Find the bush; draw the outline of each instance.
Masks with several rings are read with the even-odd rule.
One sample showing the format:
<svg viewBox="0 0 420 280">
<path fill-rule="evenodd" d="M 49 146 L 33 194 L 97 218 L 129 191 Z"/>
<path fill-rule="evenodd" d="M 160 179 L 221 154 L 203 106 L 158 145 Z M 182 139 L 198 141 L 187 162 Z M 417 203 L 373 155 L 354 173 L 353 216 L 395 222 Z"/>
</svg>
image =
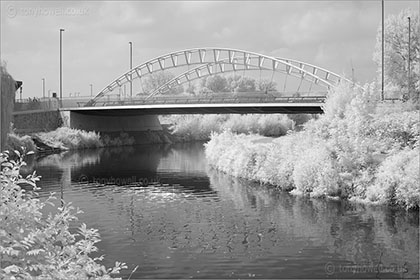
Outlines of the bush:
<svg viewBox="0 0 420 280">
<path fill-rule="evenodd" d="M 121 132 L 119 136 L 114 138 L 107 135 L 102 136 L 98 133 L 93 131 L 86 131 L 77 129 L 73 129 L 66 127 L 61 127 L 53 131 L 36 134 L 36 137 L 40 139 L 40 141 L 50 146 L 55 147 L 62 149 L 84 149 L 97 148 L 107 146 L 118 146 L 131 145 L 135 144 L 135 139 L 124 132 Z"/>
<path fill-rule="evenodd" d="M 339 184 L 339 176 L 334 159 L 333 159 L 330 150 L 321 142 L 315 143 L 308 145 L 302 146 L 302 150 L 298 158 L 295 163 L 292 178 L 297 192 L 305 194 L 309 194 L 314 197 L 327 196 L 334 196 L 338 194 Z"/>
<path fill-rule="evenodd" d="M 295 123 L 285 115 L 278 114 L 268 115 L 255 115 L 251 114 L 245 115 L 239 115 L 235 114 L 227 115 L 222 115 L 210 114 L 208 115 L 176 115 L 163 118 L 163 122 L 172 124 L 171 128 L 173 135 L 177 137 L 182 141 L 209 140 L 212 132 L 220 133 L 227 130 L 240 134 L 259 134 L 265 136 L 278 136 L 285 135 L 290 130 L 294 129 Z"/>
<path fill-rule="evenodd" d="M 367 199 L 374 202 L 378 202 L 382 203 L 387 202 L 395 203 L 410 208 L 418 206 L 420 202 L 420 188 L 419 184 L 420 180 L 419 168 L 420 164 L 420 153 L 419 149 L 406 149 L 387 158 L 380 166 L 377 172 L 375 184 L 368 188 L 367 193 Z"/>
<path fill-rule="evenodd" d="M 413 148 L 417 146 L 420 138 L 419 115 L 419 111 L 412 111 L 410 112 L 397 112 L 386 114 L 378 114 L 376 115 L 368 133 L 372 135 L 378 143 L 381 143 L 383 151 L 389 152 L 392 150 L 400 150 L 409 147 Z"/>
<path fill-rule="evenodd" d="M 35 144 L 31 137 L 26 135 L 24 136 L 20 136 L 14 133 L 9 133 L 8 136 L 7 142 L 6 149 L 12 151 L 17 150 L 22 153 L 24 151 L 31 151 L 35 152 L 37 149 Z"/>
<path fill-rule="evenodd" d="M 101 136 L 100 141 L 100 146 L 110 147 L 113 146 L 130 146 L 135 144 L 135 140 L 133 136 L 132 138 L 128 133 L 124 132 L 120 132 L 119 136 L 114 138 L 109 136 L 110 135 L 105 135 Z"/>
<path fill-rule="evenodd" d="M 42 202 L 37 198 L 37 189 L 36 183 L 39 179 L 35 173 L 23 179 L 19 172 L 20 168 L 25 164 L 17 151 L 19 158 L 15 161 L 9 160 L 8 153 L 0 153 L 0 163 L 1 167 L 0 176 L 0 252 L 1 257 L 0 268 L 0 274 L 2 278 L 19 279 L 111 279 L 111 275 L 119 272 L 126 265 L 117 262 L 113 268 L 107 269 L 98 263 L 103 257 L 91 258 L 90 254 L 97 251 L 95 244 L 101 240 L 98 231 L 94 229 L 88 229 L 84 223 L 79 228 L 78 233 L 71 233 L 68 225 L 78 219 L 76 215 L 81 212 L 73 208 L 70 203 L 58 208 L 58 213 L 45 216 L 41 213 L 46 204 L 52 205 L 52 195 L 46 202 Z"/>
<path fill-rule="evenodd" d="M 77 149 L 96 148 L 104 146 L 100 138 L 100 134 L 93 132 L 88 132 L 83 130 L 73 129 L 66 127 L 60 127 L 53 131 L 49 132 L 41 133 L 36 134 L 43 143 L 49 144 L 53 146 L 63 146 L 69 149 Z"/>
</svg>

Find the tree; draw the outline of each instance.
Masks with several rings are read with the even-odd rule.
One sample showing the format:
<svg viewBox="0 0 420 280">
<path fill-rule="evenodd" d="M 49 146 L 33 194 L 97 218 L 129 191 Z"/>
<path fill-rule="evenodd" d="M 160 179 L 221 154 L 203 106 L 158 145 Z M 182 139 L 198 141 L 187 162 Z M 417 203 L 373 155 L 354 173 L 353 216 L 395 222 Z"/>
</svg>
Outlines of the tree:
<svg viewBox="0 0 420 280">
<path fill-rule="evenodd" d="M 187 84 L 185 88 L 185 92 L 191 94 L 191 95 L 195 95 L 197 91 L 196 85 L 194 83 L 191 83 Z"/>
<path fill-rule="evenodd" d="M 149 75 L 143 82 L 143 87 L 146 95 L 150 93 L 161 86 L 175 77 L 173 73 L 165 71 L 161 71 L 163 72 L 159 72 Z M 178 94 L 183 92 L 183 87 L 181 86 L 176 86 L 172 88 L 167 92 L 164 94 Z"/>
<path fill-rule="evenodd" d="M 388 88 L 396 87 L 403 92 L 408 92 L 408 49 L 408 17 L 411 18 L 410 57 L 411 71 L 411 98 L 416 98 L 420 90 L 420 49 L 420 33 L 419 14 L 406 9 L 397 14 L 388 16 L 384 23 L 385 28 L 384 41 L 385 46 L 384 59 L 384 66 L 385 70 L 384 74 L 385 82 Z M 381 76 L 382 66 L 382 52 L 382 28 L 380 24 L 378 32 L 374 56 L 374 60 L 378 67 L 378 72 Z"/>
<path fill-rule="evenodd" d="M 275 82 L 270 81 L 266 79 L 261 79 L 257 84 L 257 90 L 265 93 L 270 92 L 277 91 L 276 85 L 277 86 Z"/>
<path fill-rule="evenodd" d="M 237 88 L 240 81 L 242 77 L 239 75 L 232 75 L 228 77 L 227 80 L 230 91 L 233 92 L 235 91 L 235 88 Z"/>
<path fill-rule="evenodd" d="M 218 75 L 213 75 L 215 76 L 210 76 L 206 78 L 205 87 L 213 92 L 230 92 L 226 78 L 222 76 Z"/>
<path fill-rule="evenodd" d="M 242 77 L 238 82 L 238 83 L 235 89 L 234 87 L 234 92 L 255 92 L 256 90 L 256 84 L 255 79 L 246 77 Z"/>
</svg>

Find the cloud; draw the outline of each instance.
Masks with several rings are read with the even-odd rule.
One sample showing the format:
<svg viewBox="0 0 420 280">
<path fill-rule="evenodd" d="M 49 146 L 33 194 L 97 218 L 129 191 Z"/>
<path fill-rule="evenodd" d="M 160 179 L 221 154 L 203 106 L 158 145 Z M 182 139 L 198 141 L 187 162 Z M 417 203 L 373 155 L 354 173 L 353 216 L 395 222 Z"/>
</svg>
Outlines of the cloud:
<svg viewBox="0 0 420 280">
<path fill-rule="evenodd" d="M 89 92 L 89 84 L 93 83 L 96 89 L 101 88 L 128 69 L 128 42 L 133 41 L 133 56 L 135 65 L 163 54 L 178 50 L 197 47 L 228 47 L 258 52 L 270 55 L 293 58 L 324 67 L 333 71 L 351 73 L 351 59 L 361 80 L 369 80 L 375 76 L 376 68 L 372 61 L 372 56 L 378 24 L 380 23 L 380 2 L 370 1 L 188 1 L 181 2 L 167 1 L 69 2 L 65 1 L 23 2 L 13 2 L 1 1 L 1 48 L 2 58 L 8 62 L 9 71 L 18 78 L 24 80 L 25 86 L 24 93 L 29 96 L 40 95 L 40 80 L 45 77 L 49 88 L 55 91 L 58 87 L 59 28 L 64 28 L 63 48 L 65 92 Z M 54 14 L 35 16 L 21 14 L 11 17 L 7 14 L 10 4 L 21 12 L 28 8 L 56 10 L 71 9 L 85 11 L 80 15 L 64 15 Z M 400 9 L 408 6 L 418 10 L 416 1 L 387 1 L 386 13 L 398 13 Z"/>
</svg>

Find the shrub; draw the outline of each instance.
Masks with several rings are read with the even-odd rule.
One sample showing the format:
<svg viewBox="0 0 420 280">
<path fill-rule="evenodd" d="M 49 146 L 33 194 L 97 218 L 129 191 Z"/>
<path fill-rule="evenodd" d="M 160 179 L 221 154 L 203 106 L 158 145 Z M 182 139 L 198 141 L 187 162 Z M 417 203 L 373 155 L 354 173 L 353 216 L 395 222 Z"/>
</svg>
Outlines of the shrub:
<svg viewBox="0 0 420 280">
<path fill-rule="evenodd" d="M 37 136 L 45 143 L 49 143 L 53 146 L 63 146 L 69 149 L 76 149 L 97 148 L 103 146 L 100 138 L 100 134 L 93 132 L 88 132 L 83 130 L 73 129 L 66 127 L 60 127 L 53 131 L 49 132 L 42 133 L 38 133 Z"/>
<path fill-rule="evenodd" d="M 336 165 L 328 148 L 321 142 L 312 142 L 312 144 L 308 145 L 302 145 L 302 150 L 298 158 L 295 163 L 292 178 L 297 192 L 305 194 L 309 194 L 314 197 L 338 195 L 339 183 L 340 179 L 337 170 L 335 169 Z"/>
<path fill-rule="evenodd" d="M 419 115 L 419 111 L 412 111 L 410 112 L 397 112 L 386 114 L 378 114 L 376 115 L 368 133 L 372 135 L 378 143 L 381 143 L 383 151 L 400 150 L 406 147 L 413 147 L 417 146 L 420 138 Z"/>
<path fill-rule="evenodd" d="M 247 115 L 239 115 L 235 114 L 227 115 L 222 115 L 210 114 L 208 115 L 177 115 L 161 118 L 163 122 L 172 124 L 171 128 L 173 135 L 183 141 L 209 140 L 212 132 L 220 133 L 223 131 L 228 130 L 238 134 L 258 134 L 266 136 L 276 136 L 285 135 L 289 130 L 294 129 L 294 122 L 285 115 L 255 115 L 251 114 Z"/>
<path fill-rule="evenodd" d="M 22 153 L 24 150 L 27 151 L 36 151 L 37 149 L 35 144 L 31 137 L 27 135 L 23 136 L 20 136 L 14 133 L 9 133 L 8 135 L 8 139 L 6 147 L 7 150 L 11 150 L 12 151 L 17 150 Z"/>
<path fill-rule="evenodd" d="M 122 131 L 117 137 L 111 137 L 107 135 L 102 136 L 98 133 L 93 131 L 87 131 L 65 127 L 60 127 L 53 131 L 49 132 L 39 133 L 35 135 L 44 143 L 50 146 L 55 147 L 62 149 L 84 149 L 97 148 L 107 146 L 117 146 L 132 145 L 136 143 L 133 137 Z"/>
<path fill-rule="evenodd" d="M 420 200 L 420 188 L 419 184 L 420 178 L 419 170 L 420 162 L 419 149 L 405 149 L 387 158 L 380 166 L 377 172 L 375 184 L 368 188 L 366 195 L 368 200 L 381 203 L 388 202 L 400 204 L 408 208 L 419 206 Z"/>
<path fill-rule="evenodd" d="M 117 262 L 113 268 L 107 269 L 98 263 L 103 257 L 91 258 L 90 254 L 97 251 L 96 243 L 100 241 L 100 237 L 98 231 L 94 229 L 88 229 L 84 223 L 79 228 L 78 234 L 70 232 L 69 224 L 77 219 L 76 215 L 81 212 L 73 208 L 70 204 L 66 204 L 59 208 L 56 214 L 49 214 L 46 218 L 41 212 L 46 204 L 52 204 L 52 196 L 43 203 L 37 197 L 37 189 L 36 183 L 39 179 L 35 173 L 23 179 L 19 172 L 20 168 L 25 165 L 18 151 L 19 158 L 15 161 L 9 160 L 8 152 L 0 154 L 0 163 L 1 167 L 0 176 L 1 181 L 0 194 L 0 274 L 4 277 L 12 279 L 94 279 L 111 279 L 111 275 L 119 272 L 126 265 Z"/>
<path fill-rule="evenodd" d="M 130 146 L 135 144 L 135 139 L 125 132 L 120 132 L 119 136 L 115 137 L 110 137 L 109 135 L 105 135 L 101 136 L 100 141 L 100 145 L 103 146 L 107 147 L 114 146 Z M 155 143 L 159 143 L 156 141 L 152 142 Z"/>
</svg>

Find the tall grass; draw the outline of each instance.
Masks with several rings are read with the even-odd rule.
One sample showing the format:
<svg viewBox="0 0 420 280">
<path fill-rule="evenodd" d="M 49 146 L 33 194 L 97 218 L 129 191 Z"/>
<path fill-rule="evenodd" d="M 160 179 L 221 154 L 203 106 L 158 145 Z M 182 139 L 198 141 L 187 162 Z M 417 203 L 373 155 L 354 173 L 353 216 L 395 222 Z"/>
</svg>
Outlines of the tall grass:
<svg viewBox="0 0 420 280">
<path fill-rule="evenodd" d="M 295 122 L 286 115 L 277 114 L 267 115 L 252 114 L 244 115 L 231 114 L 229 115 L 220 115 L 210 114 L 208 115 L 175 115 L 162 118 L 161 122 L 170 123 L 173 135 L 183 141 L 206 140 L 210 139 L 211 133 L 215 132 L 219 133 L 228 130 L 236 133 L 253 134 L 259 134 L 265 136 L 279 136 L 284 135 L 295 127 Z"/>
<path fill-rule="evenodd" d="M 214 133 L 211 139 L 206 145 L 206 156 L 210 164 L 222 171 L 232 175 L 275 185 L 286 190 L 315 197 L 326 196 L 339 196 L 344 198 L 374 202 L 397 204 L 410 208 L 419 206 L 419 142 L 420 137 L 419 126 L 419 110 L 414 110 L 389 114 L 377 109 L 376 93 L 373 88 L 368 86 L 362 91 L 357 91 L 343 85 L 330 93 L 324 107 L 325 114 L 316 120 L 312 120 L 306 124 L 303 131 L 291 133 L 267 144 L 253 142 L 250 138 L 230 132 Z"/>
<path fill-rule="evenodd" d="M 27 135 L 23 136 L 20 136 L 14 133 L 9 133 L 7 139 L 6 150 L 12 151 L 16 150 L 20 152 L 27 151 L 31 151 L 36 152 L 37 148 L 34 142 L 31 137 Z"/>
<path fill-rule="evenodd" d="M 56 147 L 64 147 L 68 149 L 76 149 L 97 148 L 103 146 L 100 138 L 100 134 L 94 132 L 90 132 L 76 129 L 72 129 L 67 127 L 61 127 L 53 131 L 49 132 L 38 133 L 37 135 L 41 141 L 51 146 Z"/>
<path fill-rule="evenodd" d="M 103 147 L 108 146 L 114 146 L 133 145 L 135 142 L 134 138 L 123 132 L 117 137 L 111 137 L 107 135 L 102 136 L 98 133 L 93 131 L 86 131 L 77 129 L 73 129 L 66 127 L 61 127 L 53 131 L 35 134 L 43 143 L 44 143 L 52 147 L 56 147 L 62 149 L 86 149 Z"/>
</svg>

